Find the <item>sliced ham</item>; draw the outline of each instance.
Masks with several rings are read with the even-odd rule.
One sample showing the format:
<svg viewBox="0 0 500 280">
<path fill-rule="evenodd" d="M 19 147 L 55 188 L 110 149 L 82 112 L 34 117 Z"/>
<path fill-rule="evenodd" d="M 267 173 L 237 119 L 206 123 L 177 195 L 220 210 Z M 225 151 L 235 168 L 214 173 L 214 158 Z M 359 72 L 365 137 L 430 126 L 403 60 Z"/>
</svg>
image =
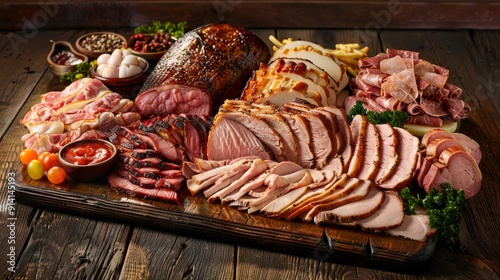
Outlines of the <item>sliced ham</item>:
<svg viewBox="0 0 500 280">
<path fill-rule="evenodd" d="M 353 222 L 354 221 L 365 218 L 374 214 L 382 206 L 385 197 L 384 192 L 376 188 L 372 188 L 368 194 L 364 199 L 360 200 L 329 210 L 319 212 L 314 218 L 314 222 L 317 224 L 332 224 Z"/>
<path fill-rule="evenodd" d="M 429 222 L 430 224 L 429 218 L 424 209 L 419 209 L 412 215 L 405 215 L 402 224 L 397 227 L 390 229 L 384 231 L 390 235 L 403 237 L 413 240 L 424 242 L 431 236 L 436 232 L 436 229 L 430 227 Z"/>
<path fill-rule="evenodd" d="M 365 116 L 361 115 L 356 115 L 351 123 L 351 128 L 354 146 L 354 153 L 350 162 L 349 168 L 347 173 L 351 176 L 357 176 L 363 164 L 364 152 L 365 147 L 364 142 L 366 137 L 366 133 L 368 125 L 368 122 Z"/>
<path fill-rule="evenodd" d="M 391 125 L 387 124 L 380 124 L 376 126 L 376 127 L 380 136 L 381 144 L 380 146 L 381 150 L 381 154 L 380 167 L 377 172 L 374 179 L 374 183 L 380 184 L 386 181 L 396 170 L 396 165 L 398 161 L 398 155 L 397 151 L 399 144 L 399 140 L 398 135 Z"/>
<path fill-rule="evenodd" d="M 366 218 L 354 221 L 356 224 L 364 230 L 376 232 L 379 232 L 391 229 L 397 227 L 402 224 L 405 215 L 404 210 L 403 203 L 400 197 L 398 192 L 390 191 L 385 191 L 384 194 L 385 198 L 380 208 L 372 215 Z"/>
<path fill-rule="evenodd" d="M 310 145 L 311 145 L 311 132 L 309 131 L 308 124 L 307 120 L 303 117 L 297 114 L 282 113 L 282 115 L 287 122 L 290 127 L 292 131 L 296 136 L 298 140 L 297 150 L 298 156 L 297 162 L 304 168 L 309 168 L 313 167 L 314 163 L 314 155 Z"/>
<path fill-rule="evenodd" d="M 299 215 L 303 220 L 307 221 L 311 221 L 319 212 L 333 209 L 347 204 L 352 202 L 361 200 L 365 198 L 373 187 L 375 187 L 372 181 L 364 180 L 351 192 L 340 198 L 332 200 L 326 200 L 314 202 L 313 206 L 310 210 L 305 211 Z"/>
<path fill-rule="evenodd" d="M 219 110 L 215 118 L 217 120 L 221 118 L 229 119 L 240 124 L 244 126 L 256 136 L 266 147 L 274 156 L 274 158 L 282 159 L 283 149 L 282 141 L 278 134 L 264 121 L 248 113 L 233 110 L 231 111 Z"/>
<path fill-rule="evenodd" d="M 448 183 L 455 189 L 460 189 L 464 190 L 465 197 L 468 199 L 476 195 L 481 187 L 482 178 L 482 174 L 475 159 L 466 151 L 460 147 L 449 147 L 440 154 L 439 161 L 432 164 L 424 178 L 422 183 L 425 190 L 428 191 L 432 188 L 441 189 L 440 187 L 441 183 Z"/>
<path fill-rule="evenodd" d="M 323 191 L 314 195 L 302 198 L 298 200 L 285 211 L 281 216 L 282 217 L 288 220 L 291 220 L 312 208 L 319 203 L 329 202 L 340 198 L 348 194 L 354 190 L 361 182 L 361 180 L 354 178 L 349 178 L 346 173 L 342 175 L 326 184 L 323 188 Z"/>
<path fill-rule="evenodd" d="M 325 115 L 316 112 L 303 106 L 294 106 L 292 101 L 281 108 L 281 109 L 285 111 L 291 110 L 296 111 L 306 120 L 308 125 L 308 130 L 310 131 L 311 141 L 311 145 L 310 143 L 311 150 L 314 155 L 314 161 L 313 166 L 317 168 L 322 168 L 326 163 L 331 154 L 335 152 L 332 144 L 332 140 L 330 137 L 330 132 L 332 131 L 332 127 L 328 124 L 331 124 Z"/>
<path fill-rule="evenodd" d="M 377 129 L 375 125 L 368 122 L 365 137 L 363 137 L 363 163 L 356 177 L 365 180 L 373 180 L 377 173 L 380 168 L 380 158 L 381 140 Z"/>
<path fill-rule="evenodd" d="M 326 107 L 318 107 L 318 110 L 325 110 L 334 114 L 336 118 L 339 129 L 341 135 L 343 140 L 341 145 L 337 145 L 338 154 L 341 156 L 343 167 L 343 171 L 346 172 L 352 158 L 354 150 L 353 145 L 354 141 L 353 140 L 352 133 L 345 111 L 339 107 L 333 106 L 328 106 Z"/>
<path fill-rule="evenodd" d="M 396 170 L 391 177 L 384 182 L 378 185 L 382 188 L 390 190 L 398 190 L 402 188 L 409 183 L 412 179 L 416 166 L 418 159 L 419 146 L 420 142 L 418 138 L 414 136 L 407 131 L 401 128 L 395 127 L 394 128 L 397 133 L 399 141 L 398 150 L 397 149 L 398 157 L 398 161 L 396 166 Z"/>
<path fill-rule="evenodd" d="M 254 134 L 241 124 L 232 120 L 225 118 L 216 118 L 209 135 L 207 149 L 207 158 L 211 160 L 216 160 L 233 159 L 245 156 L 252 155 L 260 157 L 264 159 L 271 159 L 270 153 Z M 232 148 L 234 147 L 238 147 L 238 149 Z"/>
</svg>

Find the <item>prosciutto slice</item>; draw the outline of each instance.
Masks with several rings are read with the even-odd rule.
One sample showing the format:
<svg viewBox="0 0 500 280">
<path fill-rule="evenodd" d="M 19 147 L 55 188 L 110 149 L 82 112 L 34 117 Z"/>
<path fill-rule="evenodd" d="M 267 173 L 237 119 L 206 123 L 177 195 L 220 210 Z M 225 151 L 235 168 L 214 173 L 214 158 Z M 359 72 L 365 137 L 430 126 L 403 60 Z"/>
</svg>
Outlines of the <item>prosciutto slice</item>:
<svg viewBox="0 0 500 280">
<path fill-rule="evenodd" d="M 416 101 L 418 94 L 419 96 L 415 77 L 413 69 L 407 69 L 390 76 L 386 80 L 381 86 L 382 92 L 382 96 L 391 96 L 404 103 L 410 103 Z"/>
<path fill-rule="evenodd" d="M 385 53 L 381 53 L 373 57 L 360 60 L 358 64 L 360 70 L 357 77 L 350 83 L 355 98 L 346 98 L 344 102 L 344 110 L 349 111 L 356 101 L 360 100 L 367 111 L 374 111 L 379 112 L 387 110 L 396 110 L 405 111 L 412 116 L 407 123 L 412 124 L 430 125 L 441 128 L 444 119 L 450 119 L 454 121 L 467 118 L 470 112 L 470 106 L 459 98 L 463 92 L 461 88 L 449 82 L 449 69 L 419 58 L 419 53 L 405 50 L 387 49 Z"/>
</svg>

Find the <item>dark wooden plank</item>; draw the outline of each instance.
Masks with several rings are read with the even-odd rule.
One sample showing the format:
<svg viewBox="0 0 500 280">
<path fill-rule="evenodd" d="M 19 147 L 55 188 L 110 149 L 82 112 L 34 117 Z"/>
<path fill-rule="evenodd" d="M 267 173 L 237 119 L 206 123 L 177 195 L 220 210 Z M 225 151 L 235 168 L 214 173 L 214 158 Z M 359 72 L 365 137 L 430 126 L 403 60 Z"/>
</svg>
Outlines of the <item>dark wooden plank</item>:
<svg viewBox="0 0 500 280">
<path fill-rule="evenodd" d="M 3 45 L 0 54 L 2 58 L 2 62 L 0 65 L 0 70 L 2 74 L 0 77 L 0 82 L 3 86 L 1 90 L 2 102 L 0 102 L 0 135 L 3 135 L 15 116 L 47 69 L 48 64 L 46 59 L 51 47 L 50 39 L 57 40 L 69 40 L 74 32 L 70 31 L 41 31 L 26 37 L 18 33 L 9 32 L 1 34 Z"/>
<path fill-rule="evenodd" d="M 120 1 L 118 5 L 115 1 L 61 1 L 45 2 L 21 1 L 2 3 L 0 9 L 7 12 L 0 20 L 0 30 L 26 29 L 28 31 L 50 28 L 117 28 L 135 26 L 157 20 L 188 21 L 192 27 L 214 22 L 227 22 L 245 27 L 266 28 L 274 27 L 289 28 L 350 28 L 362 30 L 396 29 L 407 28 L 428 28 L 451 29 L 463 28 L 494 29 L 500 25 L 500 4 L 493 0 L 462 1 L 458 0 L 436 1 L 425 0 L 413 1 L 379 1 L 371 0 L 311 1 L 287 0 L 261 1 L 257 0 L 237 1 L 129 1 Z"/>
<path fill-rule="evenodd" d="M 120 265 L 123 260 L 131 230 L 130 226 L 126 225 L 99 221 L 79 216 L 66 215 L 49 211 L 44 211 L 37 222 L 30 239 L 19 261 L 14 278 L 33 279 L 62 279 L 66 278 L 79 279 L 88 279 L 92 278 L 105 279 L 118 279 Z"/>
<path fill-rule="evenodd" d="M 292 222 L 268 218 L 257 215 L 250 215 L 232 208 L 206 202 L 204 198 L 184 193 L 181 197 L 183 204 L 178 206 L 155 201 L 140 199 L 132 199 L 119 195 L 108 187 L 106 182 L 90 184 L 72 184 L 65 189 L 57 189 L 46 182 L 41 180 L 34 184 L 28 177 L 25 170 L 20 169 L 17 175 L 20 182 L 28 182 L 29 184 L 21 183 L 17 185 L 17 195 L 20 202 L 30 205 L 101 218 L 111 218 L 115 220 L 150 227 L 154 227 L 181 234 L 187 234 L 197 237 L 249 245 L 302 256 L 310 256 L 316 253 L 327 257 L 328 261 L 352 263 L 365 266 L 377 266 L 390 263 L 399 265 L 385 268 L 408 271 L 420 269 L 426 266 L 436 246 L 436 239 L 431 239 L 425 243 L 414 242 L 406 239 L 366 233 L 353 229 L 328 227 L 325 235 L 325 228 L 310 223 Z M 377 253 L 373 254 L 369 244 L 376 244 Z M 412 246 L 407 244 L 422 244 Z"/>
<path fill-rule="evenodd" d="M 490 41 L 487 37 L 498 32 L 486 33 L 482 36 L 475 36 L 475 45 L 466 31 L 420 31 L 416 32 L 388 31 L 382 31 L 380 35 L 384 48 L 396 48 L 420 51 L 420 57 L 450 69 L 450 81 L 463 88 L 462 99 L 469 103 L 473 110 L 469 118 L 461 122 L 460 131 L 477 141 L 480 145 L 483 153 L 483 158 L 479 166 L 483 174 L 482 189 L 473 199 L 467 201 L 460 229 L 463 249 L 471 259 L 484 257 L 487 267 L 484 272 L 498 271 L 500 265 L 498 253 L 496 249 L 500 244 L 498 239 L 499 227 L 498 209 L 500 198 L 497 188 L 497 183 L 500 179 L 498 161 L 499 149 L 499 112 L 492 101 L 495 95 L 485 95 L 484 91 L 477 89 L 484 87 L 493 86 L 493 91 L 499 92 L 497 87 L 483 83 L 491 71 L 498 71 L 498 55 L 491 56 L 491 42 L 499 42 L 494 40 Z M 451 272 L 458 269 L 462 273 L 466 273 L 467 267 L 457 266 L 449 262 L 443 262 L 441 267 L 432 266 L 437 270 Z"/>
<path fill-rule="evenodd" d="M 281 279 L 285 280 L 294 279 L 377 279 L 421 279 L 421 275 L 406 274 L 360 267 L 322 261 L 325 257 L 319 254 L 313 255 L 306 258 L 292 255 L 240 246 L 238 251 L 237 260 L 237 270 L 236 279 L 264 279 L 268 280 Z"/>
<path fill-rule="evenodd" d="M 181 235 L 171 234 L 167 232 L 141 228 L 135 228 L 128 247 L 126 256 L 120 277 L 122 279 L 233 279 L 234 271 L 234 254 L 235 250 L 234 245 L 223 243 L 208 241 L 205 239 L 199 239 Z"/>
</svg>

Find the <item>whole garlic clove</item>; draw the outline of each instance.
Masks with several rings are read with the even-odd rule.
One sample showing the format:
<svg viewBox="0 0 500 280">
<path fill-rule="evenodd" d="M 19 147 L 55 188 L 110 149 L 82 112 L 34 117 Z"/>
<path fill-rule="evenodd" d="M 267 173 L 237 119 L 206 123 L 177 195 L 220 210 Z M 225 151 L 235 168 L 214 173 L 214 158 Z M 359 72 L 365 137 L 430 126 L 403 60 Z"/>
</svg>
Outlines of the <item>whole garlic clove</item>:
<svg viewBox="0 0 500 280">
<path fill-rule="evenodd" d="M 122 51 L 119 49 L 115 49 L 109 58 L 107 62 L 108 65 L 111 65 L 117 67 L 119 66 L 122 60 Z"/>
<path fill-rule="evenodd" d="M 125 56 L 121 62 L 121 65 L 134 65 L 139 66 L 139 61 L 138 57 L 132 54 Z"/>
<path fill-rule="evenodd" d="M 101 76 L 107 78 L 118 78 L 119 76 L 119 71 L 118 67 L 116 67 L 112 65 L 107 64 L 103 69 L 102 74 Z"/>
<path fill-rule="evenodd" d="M 97 59 L 96 61 L 97 65 L 102 65 L 107 64 L 108 61 L 111 55 L 107 53 L 103 54 L 101 54 Z"/>
</svg>

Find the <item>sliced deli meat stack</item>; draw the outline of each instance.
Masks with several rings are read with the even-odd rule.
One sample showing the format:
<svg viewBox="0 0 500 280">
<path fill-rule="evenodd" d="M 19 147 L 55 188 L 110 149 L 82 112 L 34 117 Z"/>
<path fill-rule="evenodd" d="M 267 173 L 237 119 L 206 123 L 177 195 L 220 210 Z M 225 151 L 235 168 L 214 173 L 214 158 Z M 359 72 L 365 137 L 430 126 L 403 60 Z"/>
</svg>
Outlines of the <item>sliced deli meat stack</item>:
<svg viewBox="0 0 500 280">
<path fill-rule="evenodd" d="M 422 136 L 427 131 L 435 127 L 446 129 L 451 132 L 455 131 L 457 121 L 468 117 L 471 107 L 459 98 L 463 90 L 449 82 L 449 70 L 419 57 L 419 53 L 405 50 L 387 49 L 386 52 L 369 58 L 361 59 L 358 66 L 360 70 L 358 75 L 351 84 L 354 94 L 349 102 L 343 103 L 347 112 L 356 100 L 361 100 L 365 108 L 372 111 L 398 110 L 407 112 L 410 116 L 405 127 L 418 136 Z"/>
<path fill-rule="evenodd" d="M 253 70 L 258 69 L 261 62 L 266 63 L 270 57 L 269 48 L 261 39 L 251 32 L 242 28 L 226 24 L 210 24 L 195 29 L 187 33 L 176 41 L 159 61 L 145 82 L 139 94 L 135 100 L 137 111 L 144 117 L 159 115 L 163 116 L 174 113 L 181 113 L 210 116 L 216 113 L 220 105 L 227 99 L 233 99 L 239 96 L 243 87 L 252 74 Z"/>
</svg>

